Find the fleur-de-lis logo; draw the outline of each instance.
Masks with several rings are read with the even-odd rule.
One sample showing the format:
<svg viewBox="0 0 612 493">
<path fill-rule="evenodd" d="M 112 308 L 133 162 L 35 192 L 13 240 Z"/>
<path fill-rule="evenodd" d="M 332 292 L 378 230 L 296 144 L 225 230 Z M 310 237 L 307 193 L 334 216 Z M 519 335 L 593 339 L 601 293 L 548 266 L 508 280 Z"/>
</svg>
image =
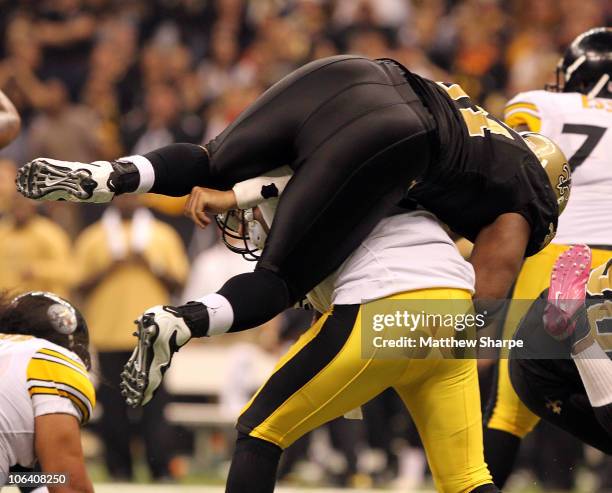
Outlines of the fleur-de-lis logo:
<svg viewBox="0 0 612 493">
<path fill-rule="evenodd" d="M 554 223 L 549 223 L 549 229 L 548 233 L 545 237 L 540 246 L 540 249 L 544 248 L 544 247 L 550 243 L 555 236 L 556 232 L 555 228 L 553 224 Z"/>
<path fill-rule="evenodd" d="M 546 408 L 550 410 L 555 414 L 560 415 L 562 411 L 562 404 L 563 404 L 561 400 L 554 400 L 554 401 L 547 398 Z"/>
<path fill-rule="evenodd" d="M 559 203 L 568 200 L 568 196 L 570 191 L 571 179 L 571 172 L 568 164 L 566 163 L 562 167 L 563 172 L 558 178 L 558 182 L 556 187 L 558 191 L 559 199 L 558 198 Z"/>
</svg>

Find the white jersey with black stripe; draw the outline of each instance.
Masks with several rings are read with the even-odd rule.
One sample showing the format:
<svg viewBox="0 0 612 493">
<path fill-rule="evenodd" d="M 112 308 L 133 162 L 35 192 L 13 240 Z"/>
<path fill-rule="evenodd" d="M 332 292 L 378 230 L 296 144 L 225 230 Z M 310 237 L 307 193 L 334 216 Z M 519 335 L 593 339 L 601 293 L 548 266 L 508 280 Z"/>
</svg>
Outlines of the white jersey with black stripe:
<svg viewBox="0 0 612 493">
<path fill-rule="evenodd" d="M 88 420 L 95 404 L 95 393 L 86 369 L 77 355 L 66 349 L 43 339 L 28 336 L 4 334 L 0 333 L 0 473 L 6 473 L 9 467 L 16 465 L 31 467 L 35 462 L 34 439 L 36 417 L 47 414 L 70 414 L 83 423 Z"/>
<path fill-rule="evenodd" d="M 612 135 L 612 99 L 598 98 L 591 98 L 579 93 L 560 93 L 539 90 L 520 93 L 510 100 L 506 106 L 504 118 L 507 124 L 513 127 L 523 125 L 550 138 L 562 149 L 569 161 L 572 171 L 572 188 L 568 205 L 560 218 L 554 243 L 565 244 L 585 243 L 593 245 L 612 245 L 612 229 L 605 227 L 612 215 Z"/>
</svg>

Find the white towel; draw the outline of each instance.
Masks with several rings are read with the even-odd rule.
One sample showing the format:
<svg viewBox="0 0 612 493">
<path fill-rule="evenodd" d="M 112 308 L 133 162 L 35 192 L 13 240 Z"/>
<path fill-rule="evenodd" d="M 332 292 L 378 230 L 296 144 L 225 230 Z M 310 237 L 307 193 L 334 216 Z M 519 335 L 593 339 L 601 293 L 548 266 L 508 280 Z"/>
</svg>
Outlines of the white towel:
<svg viewBox="0 0 612 493">
<path fill-rule="evenodd" d="M 131 229 L 128 236 L 127 241 L 123 230 L 121 218 L 118 209 L 109 206 L 102 216 L 102 224 L 105 230 L 109 249 L 113 259 L 122 259 L 127 257 L 130 252 L 142 254 L 149 243 L 151 234 L 153 216 L 151 212 L 145 208 L 140 208 L 135 211 L 131 223 Z"/>
</svg>

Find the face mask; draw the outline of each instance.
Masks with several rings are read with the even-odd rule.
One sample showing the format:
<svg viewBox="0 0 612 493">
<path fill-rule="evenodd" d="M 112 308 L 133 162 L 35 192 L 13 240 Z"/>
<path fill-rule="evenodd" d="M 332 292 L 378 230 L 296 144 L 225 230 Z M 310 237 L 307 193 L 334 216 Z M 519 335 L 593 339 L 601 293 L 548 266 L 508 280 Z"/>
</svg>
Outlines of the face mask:
<svg viewBox="0 0 612 493">
<path fill-rule="evenodd" d="M 267 237 L 267 234 L 263 226 L 259 221 L 255 219 L 252 208 L 244 211 L 244 217 L 247 224 L 249 239 L 250 243 L 260 250 L 264 248 Z"/>
</svg>

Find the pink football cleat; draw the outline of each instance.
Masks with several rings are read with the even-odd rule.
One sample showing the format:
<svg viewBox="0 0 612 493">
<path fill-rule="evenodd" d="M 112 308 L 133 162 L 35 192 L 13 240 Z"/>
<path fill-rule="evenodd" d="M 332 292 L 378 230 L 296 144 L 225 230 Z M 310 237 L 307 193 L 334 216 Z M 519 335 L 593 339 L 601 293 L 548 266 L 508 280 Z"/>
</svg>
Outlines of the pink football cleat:
<svg viewBox="0 0 612 493">
<path fill-rule="evenodd" d="M 589 247 L 585 245 L 575 245 L 560 255 L 556 261 L 552 271 L 547 305 L 543 317 L 546 331 L 557 340 L 563 340 L 572 335 L 576 327 L 576 316 L 584 305 L 586 294 L 586 287 L 589 277 L 591 265 L 591 252 Z"/>
</svg>

